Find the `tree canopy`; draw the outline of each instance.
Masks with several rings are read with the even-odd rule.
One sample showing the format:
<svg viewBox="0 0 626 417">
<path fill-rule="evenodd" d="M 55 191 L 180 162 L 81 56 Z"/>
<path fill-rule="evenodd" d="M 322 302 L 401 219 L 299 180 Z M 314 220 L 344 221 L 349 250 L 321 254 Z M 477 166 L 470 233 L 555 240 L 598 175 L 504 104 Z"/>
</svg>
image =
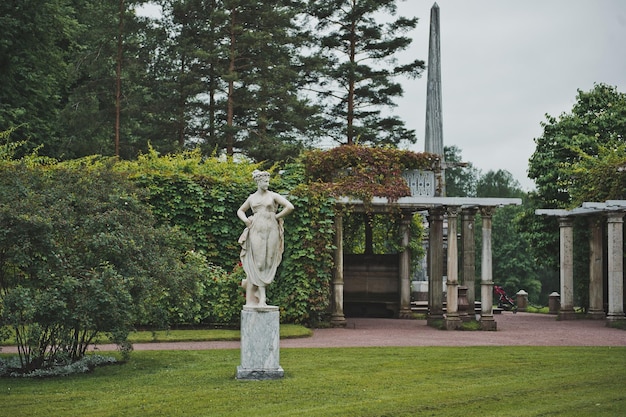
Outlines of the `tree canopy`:
<svg viewBox="0 0 626 417">
<path fill-rule="evenodd" d="M 419 76 L 425 67 L 424 61 L 417 59 L 408 63 L 398 63 L 395 54 L 407 48 L 412 40 L 404 35 L 417 25 L 417 18 L 396 17 L 396 0 L 367 0 L 363 1 L 341 0 L 309 0 L 309 8 L 319 32 L 317 45 L 324 65 L 320 70 L 321 82 L 315 87 L 324 101 L 326 135 L 338 142 L 348 144 L 359 143 L 396 145 L 401 141 L 416 142 L 415 132 L 404 128 L 404 122 L 395 116 L 385 116 L 382 110 L 394 106 L 394 99 L 403 94 L 402 86 L 395 78 L 402 75 L 413 77 Z M 381 22 L 382 14 L 386 14 L 391 20 L 386 23 Z"/>
<path fill-rule="evenodd" d="M 27 140 L 32 149 L 43 145 L 39 153 L 65 160 L 95 154 L 131 159 L 153 147 L 162 154 L 200 146 L 205 155 L 239 152 L 256 161 L 282 162 L 330 137 L 342 136 L 341 142 L 361 141 L 379 144 L 396 144 L 401 140 L 415 141 L 415 135 L 395 116 L 382 116 L 381 109 L 393 106 L 393 99 L 403 93 L 397 76 L 418 76 L 424 65 L 419 59 L 410 64 L 396 64 L 393 53 L 406 48 L 412 40 L 405 34 L 416 26 L 417 19 L 398 18 L 385 24 L 381 12 L 394 14 L 396 0 L 352 2 L 338 1 L 310 2 L 303 0 L 185 0 L 133 1 L 67 0 L 7 1 L 0 6 L 0 73 L 4 81 L 0 87 L 0 131 L 15 129 L 12 140 Z M 137 7 L 145 2 L 160 6 L 159 15 L 137 16 Z M 351 28 L 337 23 L 337 19 L 352 22 Z"/>
<path fill-rule="evenodd" d="M 572 208 L 584 201 L 600 201 L 623 198 L 626 182 L 626 173 L 622 168 L 626 163 L 626 95 L 615 88 L 604 84 L 596 84 L 593 89 L 587 92 L 579 90 L 572 110 L 557 117 L 546 115 L 546 120 L 542 125 L 544 129 L 542 136 L 535 140 L 536 148 L 529 162 L 529 177 L 535 180 L 538 198 L 548 207 L 559 208 Z"/>
<path fill-rule="evenodd" d="M 544 278 L 558 287 L 558 280 L 554 278 L 559 262 L 558 226 L 555 219 L 534 215 L 535 208 L 574 208 L 586 201 L 604 202 L 609 199 L 623 199 L 626 195 L 626 173 L 623 168 L 626 164 L 626 95 L 610 85 L 598 83 L 589 91 L 578 90 L 575 103 L 571 111 L 563 113 L 557 117 L 546 115 L 546 121 L 542 123 L 543 135 L 535 139 L 536 148 L 529 161 L 529 177 L 535 180 L 537 190 L 529 195 L 524 215 L 519 219 L 526 238 L 531 244 L 532 253 L 538 265 L 545 268 Z M 576 287 L 577 302 L 584 307 L 588 301 L 588 248 L 584 245 L 575 245 L 575 276 L 579 277 Z M 580 227 L 575 227 L 575 241 L 586 241 L 586 219 L 576 219 Z"/>
</svg>

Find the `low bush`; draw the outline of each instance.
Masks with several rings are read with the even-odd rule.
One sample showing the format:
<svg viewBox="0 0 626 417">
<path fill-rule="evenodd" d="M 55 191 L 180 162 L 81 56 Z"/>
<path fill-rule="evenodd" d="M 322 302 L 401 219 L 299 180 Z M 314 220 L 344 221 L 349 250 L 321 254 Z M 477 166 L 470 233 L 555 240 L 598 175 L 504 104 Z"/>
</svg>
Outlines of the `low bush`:
<svg viewBox="0 0 626 417">
<path fill-rule="evenodd" d="M 98 355 L 87 355 L 75 361 L 60 361 L 49 367 L 30 370 L 26 370 L 22 367 L 21 362 L 18 357 L 0 358 L 0 377 L 38 378 L 57 377 L 92 372 L 96 367 L 114 364 L 119 362 L 115 357 Z"/>
</svg>

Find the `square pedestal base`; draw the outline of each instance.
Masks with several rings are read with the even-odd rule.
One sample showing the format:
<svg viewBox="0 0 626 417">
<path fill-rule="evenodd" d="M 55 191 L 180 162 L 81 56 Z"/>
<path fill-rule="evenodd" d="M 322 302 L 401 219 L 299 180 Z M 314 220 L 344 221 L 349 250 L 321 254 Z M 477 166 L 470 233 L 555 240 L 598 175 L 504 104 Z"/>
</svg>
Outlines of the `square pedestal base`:
<svg viewBox="0 0 626 417">
<path fill-rule="evenodd" d="M 480 322 L 480 329 L 486 331 L 497 331 L 497 322 L 491 317 L 489 318 L 481 317 Z"/>
<path fill-rule="evenodd" d="M 282 378 L 285 371 L 279 366 L 279 311 L 277 306 L 265 306 L 261 307 L 249 306 L 244 306 L 241 315 L 241 364 L 237 369 L 236 378 L 246 380 L 262 380 Z"/>
<path fill-rule="evenodd" d="M 238 365 L 237 370 L 236 378 L 240 380 L 262 380 L 279 379 L 284 377 L 284 370 L 280 367 L 274 370 L 258 369 L 245 369 Z"/>
</svg>

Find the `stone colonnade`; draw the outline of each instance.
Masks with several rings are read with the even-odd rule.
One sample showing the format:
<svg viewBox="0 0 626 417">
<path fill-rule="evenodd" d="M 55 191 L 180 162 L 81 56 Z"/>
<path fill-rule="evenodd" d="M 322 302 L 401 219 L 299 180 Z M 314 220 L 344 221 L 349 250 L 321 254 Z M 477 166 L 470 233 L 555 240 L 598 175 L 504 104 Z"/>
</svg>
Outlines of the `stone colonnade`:
<svg viewBox="0 0 626 417">
<path fill-rule="evenodd" d="M 474 232 L 476 214 L 479 209 L 483 220 L 482 234 L 481 307 L 480 323 L 483 330 L 496 330 L 496 323 L 493 316 L 493 292 L 491 238 L 491 218 L 497 206 L 521 204 L 521 199 L 463 198 L 429 197 L 405 197 L 391 204 L 385 199 L 376 199 L 369 205 L 378 212 L 387 212 L 394 209 L 400 209 L 402 213 L 401 237 L 405 250 L 400 254 L 399 277 L 399 318 L 407 318 L 411 316 L 410 293 L 411 278 L 410 255 L 408 245 L 410 238 L 410 221 L 415 212 L 428 210 L 429 232 L 428 273 L 429 280 L 428 313 L 429 324 L 439 320 L 444 320 L 447 329 L 459 328 L 462 323 L 458 308 L 458 289 L 459 285 L 458 268 L 459 253 L 456 235 L 458 218 L 460 213 L 462 224 L 462 283 L 468 287 L 467 299 L 472 317 L 475 299 L 474 288 L 475 265 L 474 258 L 475 253 Z M 345 317 L 343 311 L 343 221 L 340 213 L 335 219 L 336 236 L 335 269 L 332 290 L 332 314 L 331 323 L 336 326 L 345 326 Z M 448 240 L 447 275 L 447 311 L 444 316 L 443 303 L 443 281 L 444 243 L 443 222 L 447 215 L 449 235 L 455 237 Z M 350 205 L 353 211 L 363 210 L 363 203 L 352 200 L 339 200 L 339 204 Z"/>
<path fill-rule="evenodd" d="M 560 238 L 560 292 L 561 306 L 558 314 L 560 319 L 565 320 L 574 318 L 574 257 L 573 253 L 574 245 L 574 216 L 588 216 L 589 232 L 589 313 L 590 318 L 605 319 L 609 321 L 626 319 L 624 311 L 624 257 L 623 226 L 626 209 L 626 200 L 611 200 L 604 203 L 586 202 L 581 207 L 571 210 L 549 209 L 535 210 L 537 215 L 557 216 L 559 220 Z M 603 283 L 603 229 L 605 222 L 607 227 L 608 253 L 608 305 L 605 316 L 603 297 L 604 292 Z"/>
</svg>

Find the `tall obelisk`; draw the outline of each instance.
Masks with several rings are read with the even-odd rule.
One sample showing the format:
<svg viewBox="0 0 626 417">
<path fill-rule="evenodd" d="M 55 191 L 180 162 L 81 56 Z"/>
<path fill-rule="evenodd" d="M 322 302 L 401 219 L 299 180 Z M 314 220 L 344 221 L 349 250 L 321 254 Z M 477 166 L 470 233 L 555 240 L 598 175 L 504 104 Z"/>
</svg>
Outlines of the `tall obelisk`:
<svg viewBox="0 0 626 417">
<path fill-rule="evenodd" d="M 436 154 L 441 157 L 442 167 L 442 172 L 444 165 L 444 147 L 443 142 L 442 109 L 441 72 L 440 49 L 440 27 L 439 6 L 435 3 L 431 8 L 430 23 L 429 50 L 427 84 L 427 96 L 425 126 L 425 152 Z M 440 180 L 437 188 L 440 195 L 445 197 L 444 172 Z"/>
</svg>

